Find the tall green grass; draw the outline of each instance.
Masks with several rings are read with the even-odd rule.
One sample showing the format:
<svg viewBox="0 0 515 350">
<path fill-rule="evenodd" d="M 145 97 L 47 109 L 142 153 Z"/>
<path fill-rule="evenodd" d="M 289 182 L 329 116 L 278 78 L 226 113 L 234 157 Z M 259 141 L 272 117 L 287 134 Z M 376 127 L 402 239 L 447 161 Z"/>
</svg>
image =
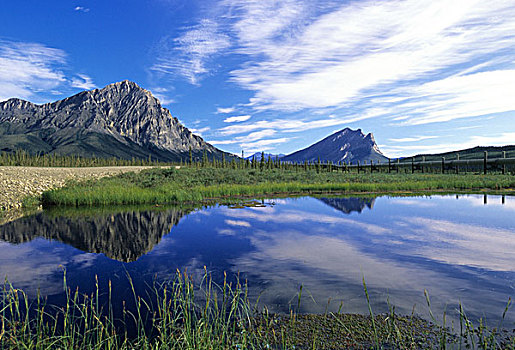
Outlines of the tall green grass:
<svg viewBox="0 0 515 350">
<path fill-rule="evenodd" d="M 128 173 L 113 177 L 73 184 L 43 193 L 42 200 L 44 206 L 80 206 L 175 203 L 188 202 L 197 202 L 231 197 L 282 194 L 339 193 L 387 193 L 435 191 L 452 191 L 505 190 L 515 188 L 515 177 L 507 175 L 451 175 L 417 174 L 354 174 L 307 171 L 298 172 L 279 169 L 268 170 L 213 168 L 182 168 L 180 169 L 153 169 L 137 173 Z"/>
<path fill-rule="evenodd" d="M 81 295 L 78 290 L 71 290 L 64 276 L 65 303 L 59 306 L 49 305 L 39 293 L 32 301 L 25 293 L 6 282 L 0 300 L 0 349 L 345 349 L 349 348 L 404 349 L 446 349 L 450 348 L 515 349 L 515 336 L 502 334 L 502 327 L 489 328 L 482 319 L 475 324 L 467 318 L 460 304 L 460 332 L 454 332 L 443 325 L 433 325 L 415 316 L 398 316 L 391 305 L 388 313 L 374 316 L 371 307 L 369 316 L 327 312 L 320 315 L 305 315 L 297 312 L 301 302 L 301 289 L 298 295 L 297 309 L 292 306 L 288 314 L 270 314 L 266 306 L 259 309 L 248 300 L 246 285 L 239 282 L 229 283 L 226 277 L 220 285 L 213 282 L 206 270 L 204 276 L 198 284 L 188 275 L 178 272 L 172 281 L 160 284 L 154 283 L 150 295 L 142 296 L 137 294 L 132 280 L 128 277 L 132 290 L 131 300 L 122 301 L 123 307 L 120 313 L 116 314 L 113 305 L 119 302 L 112 297 L 118 293 L 109 285 L 106 302 L 102 301 L 98 280 L 94 292 L 88 295 Z M 363 283 L 365 293 L 370 306 L 366 284 Z M 510 301 L 504 312 L 504 317 L 510 306 Z"/>
</svg>

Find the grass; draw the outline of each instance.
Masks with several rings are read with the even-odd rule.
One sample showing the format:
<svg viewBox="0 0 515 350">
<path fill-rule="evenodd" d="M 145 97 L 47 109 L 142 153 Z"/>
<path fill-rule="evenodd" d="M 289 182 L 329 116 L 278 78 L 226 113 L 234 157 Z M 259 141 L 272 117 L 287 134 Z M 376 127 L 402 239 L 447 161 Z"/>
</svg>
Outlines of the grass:
<svg viewBox="0 0 515 350">
<path fill-rule="evenodd" d="M 440 174 L 390 174 L 384 173 L 362 174 L 353 174 L 337 172 L 318 172 L 314 170 L 301 171 L 280 169 L 263 169 L 200 168 L 162 169 L 155 168 L 137 173 L 127 173 L 112 177 L 70 184 L 63 188 L 53 190 L 43 193 L 42 202 L 44 206 L 87 206 L 110 205 L 182 203 L 187 202 L 194 203 L 246 196 L 290 194 L 336 193 L 343 194 L 384 193 L 458 191 L 507 191 L 515 189 L 515 177 L 510 175 L 462 175 Z"/>
<path fill-rule="evenodd" d="M 109 284 L 107 295 L 103 297 L 97 279 L 95 291 L 89 295 L 82 295 L 68 286 L 64 275 L 64 290 L 67 298 L 63 305 L 57 306 L 48 305 L 39 294 L 31 301 L 25 293 L 6 282 L 0 300 L 0 349 L 227 349 L 339 349 L 384 348 L 407 349 L 461 348 L 469 347 L 485 349 L 515 349 L 515 336 L 502 335 L 501 328 L 488 328 L 482 319 L 475 325 L 468 319 L 460 305 L 460 333 L 454 333 L 446 327 L 432 324 L 416 316 L 398 316 L 391 305 L 388 313 L 374 316 L 371 309 L 369 316 L 327 312 L 319 315 L 297 314 L 293 305 L 289 314 L 271 314 L 265 306 L 259 310 L 248 300 L 246 285 L 237 281 L 233 284 L 227 282 L 226 277 L 221 285 L 214 284 L 206 270 L 204 276 L 196 285 L 190 276 L 178 272 L 173 280 L 161 284 L 153 283 L 151 295 L 139 296 L 128 275 L 132 291 L 131 300 L 113 301 L 113 297 L 116 293 Z M 121 312 L 116 313 L 114 305 L 121 302 L 123 306 Z M 298 295 L 297 310 L 301 302 L 301 289 Z M 508 302 L 503 318 L 510 307 Z M 364 282 L 365 294 L 369 295 Z"/>
</svg>

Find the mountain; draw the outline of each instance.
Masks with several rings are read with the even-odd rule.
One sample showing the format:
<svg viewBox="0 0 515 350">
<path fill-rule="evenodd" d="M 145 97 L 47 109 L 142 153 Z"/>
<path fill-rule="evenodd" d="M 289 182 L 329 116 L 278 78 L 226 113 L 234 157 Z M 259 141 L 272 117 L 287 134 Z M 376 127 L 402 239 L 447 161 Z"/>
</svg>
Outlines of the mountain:
<svg viewBox="0 0 515 350">
<path fill-rule="evenodd" d="M 371 133 L 365 135 L 361 129 L 353 130 L 349 128 L 345 128 L 304 149 L 297 151 L 282 158 L 282 161 L 299 162 L 303 162 L 306 160 L 310 162 L 314 162 L 318 160 L 325 161 L 353 163 L 367 161 L 379 161 L 384 162 L 389 159 L 381 153 Z"/>
<path fill-rule="evenodd" d="M 274 160 L 281 158 L 285 156 L 284 154 L 278 154 L 264 153 L 264 157 L 266 161 L 268 158 L 269 157 Z M 255 157 L 256 162 L 261 160 L 262 152 L 257 152 L 250 156 L 245 158 L 246 159 L 251 160 Z"/>
<path fill-rule="evenodd" d="M 31 153 L 44 153 L 64 155 L 77 155 L 89 157 L 148 158 L 170 161 L 188 157 L 190 147 L 195 157 L 201 157 L 205 150 L 210 157 L 221 158 L 222 152 L 187 129 L 148 91 L 140 87 L 135 83 L 127 80 L 106 86 L 102 89 L 81 92 L 66 99 L 41 105 L 15 98 L 0 103 L 0 151 L 11 152 L 17 149 L 23 149 Z"/>
</svg>

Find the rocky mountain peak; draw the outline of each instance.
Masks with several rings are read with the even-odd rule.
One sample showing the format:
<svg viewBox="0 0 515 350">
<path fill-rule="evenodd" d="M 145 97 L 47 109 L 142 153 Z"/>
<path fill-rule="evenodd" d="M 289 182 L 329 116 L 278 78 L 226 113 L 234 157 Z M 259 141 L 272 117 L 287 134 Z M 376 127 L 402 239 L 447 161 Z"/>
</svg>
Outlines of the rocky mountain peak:
<svg viewBox="0 0 515 350">
<path fill-rule="evenodd" d="M 82 133 L 90 132 L 109 135 L 121 143 L 132 142 L 139 146 L 177 153 L 183 153 L 191 150 L 196 153 L 206 151 L 210 153 L 221 153 L 217 149 L 204 141 L 201 137 L 194 135 L 174 118 L 168 109 L 162 107 L 158 99 L 153 96 L 150 91 L 144 89 L 132 81 L 125 80 L 108 85 L 101 89 L 96 89 L 82 92 L 62 100 L 41 105 L 35 105 L 25 101 L 13 99 L 0 103 L 0 123 L 5 122 L 17 124 L 16 131 L 22 126 L 29 132 L 45 129 L 47 134 L 57 131 L 68 130 L 67 135 L 75 130 Z"/>
<path fill-rule="evenodd" d="M 366 139 L 370 141 L 370 142 L 375 144 L 375 140 L 373 135 L 372 133 L 368 133 L 365 138 Z"/>
<path fill-rule="evenodd" d="M 0 102 L 0 109 L 5 110 L 11 109 L 14 108 L 23 108 L 32 107 L 35 105 L 34 104 L 28 101 L 17 98 L 11 98 L 3 102 Z"/>
<path fill-rule="evenodd" d="M 387 159 L 379 150 L 372 133 L 365 135 L 361 129 L 353 130 L 349 128 L 345 128 L 306 148 L 288 155 L 282 159 L 286 161 L 299 162 L 307 161 L 312 162 L 320 160 L 325 161 L 339 162 L 342 161 L 346 162 L 367 161 L 386 161 Z"/>
<path fill-rule="evenodd" d="M 122 81 L 110 84 L 101 89 L 97 89 L 99 94 L 117 94 L 121 95 L 134 94 L 142 94 L 146 95 L 155 99 L 152 95 L 150 91 L 144 89 L 134 82 L 127 80 Z M 96 90 L 91 90 L 94 91 Z"/>
</svg>

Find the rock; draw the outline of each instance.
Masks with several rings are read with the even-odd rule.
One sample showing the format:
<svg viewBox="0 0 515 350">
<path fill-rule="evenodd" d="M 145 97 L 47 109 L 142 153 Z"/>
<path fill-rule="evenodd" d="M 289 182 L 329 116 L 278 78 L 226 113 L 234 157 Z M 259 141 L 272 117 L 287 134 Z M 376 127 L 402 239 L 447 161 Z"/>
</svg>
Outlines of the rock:
<svg viewBox="0 0 515 350">
<path fill-rule="evenodd" d="M 220 158 L 223 152 L 208 143 L 185 127 L 148 91 L 140 87 L 135 83 L 126 80 L 106 86 L 102 89 L 85 91 L 60 101 L 39 105 L 14 98 L 0 103 L 0 126 L 4 134 L 0 136 L 6 144 L 11 141 L 10 148 L 18 147 L 45 153 L 72 154 L 106 156 L 115 156 L 123 158 L 146 158 L 150 156 L 164 160 L 175 160 L 186 158 L 190 148 L 197 157 L 205 151 Z"/>
<path fill-rule="evenodd" d="M 308 161 L 315 162 L 319 159 L 323 162 L 329 161 L 334 162 L 350 162 L 354 163 L 358 161 L 363 162 L 378 161 L 387 162 L 388 158 L 381 153 L 371 133 L 365 135 L 361 129 L 353 130 L 349 128 L 345 128 L 304 149 L 297 151 L 282 158 L 283 161 L 300 162 Z"/>
</svg>

